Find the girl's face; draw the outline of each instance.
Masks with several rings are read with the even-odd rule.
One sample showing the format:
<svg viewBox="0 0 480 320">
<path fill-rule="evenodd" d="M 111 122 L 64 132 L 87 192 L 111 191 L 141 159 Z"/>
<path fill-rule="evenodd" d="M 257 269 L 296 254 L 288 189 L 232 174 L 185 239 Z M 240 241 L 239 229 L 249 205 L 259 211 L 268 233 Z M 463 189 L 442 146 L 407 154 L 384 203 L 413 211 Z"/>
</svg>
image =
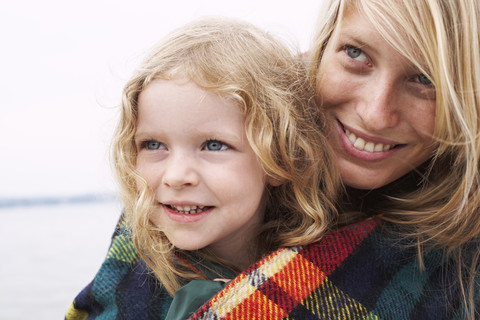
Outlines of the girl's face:
<svg viewBox="0 0 480 320">
<path fill-rule="evenodd" d="M 427 160 L 435 149 L 432 137 L 435 117 L 435 89 L 428 79 L 411 63 L 385 41 L 367 18 L 358 12 L 352 12 L 347 14 L 327 45 L 320 64 L 318 75 L 320 80 L 317 89 L 318 102 L 326 109 L 330 122 L 329 137 L 344 184 L 361 189 L 374 189 L 385 185 L 401 177 Z"/>
<path fill-rule="evenodd" d="M 150 219 L 155 225 L 165 231 L 168 238 L 176 247 L 186 250 L 193 250 L 208 247 L 217 255 L 234 263 L 244 261 L 245 255 L 258 227 L 263 220 L 262 199 L 266 178 L 261 166 L 246 137 L 244 125 L 244 117 L 239 107 L 235 103 L 204 90 L 187 80 L 153 80 L 139 96 L 137 130 L 135 134 L 135 142 L 137 149 L 137 170 L 154 192 L 155 206 Z"/>
</svg>

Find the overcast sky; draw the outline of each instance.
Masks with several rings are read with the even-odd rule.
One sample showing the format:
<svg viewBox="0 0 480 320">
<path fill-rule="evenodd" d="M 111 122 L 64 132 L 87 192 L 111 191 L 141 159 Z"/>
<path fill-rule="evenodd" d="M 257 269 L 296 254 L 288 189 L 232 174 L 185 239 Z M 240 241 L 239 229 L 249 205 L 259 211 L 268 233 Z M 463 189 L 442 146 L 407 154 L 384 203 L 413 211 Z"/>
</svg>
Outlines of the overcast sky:
<svg viewBox="0 0 480 320">
<path fill-rule="evenodd" d="M 90 0 L 76 1 L 54 0 L 17 0 L 3 1 L 0 5 L 0 167 L 0 198 L 70 195 L 89 193 L 112 193 L 116 190 L 108 160 L 108 149 L 122 87 L 146 50 L 168 32 L 191 20 L 207 15 L 220 15 L 241 18 L 292 41 L 297 40 L 301 49 L 306 50 L 309 46 L 321 0 L 280 1 L 276 0 L 246 0 L 242 1 L 194 0 L 155 1 L 151 0 Z"/>
</svg>

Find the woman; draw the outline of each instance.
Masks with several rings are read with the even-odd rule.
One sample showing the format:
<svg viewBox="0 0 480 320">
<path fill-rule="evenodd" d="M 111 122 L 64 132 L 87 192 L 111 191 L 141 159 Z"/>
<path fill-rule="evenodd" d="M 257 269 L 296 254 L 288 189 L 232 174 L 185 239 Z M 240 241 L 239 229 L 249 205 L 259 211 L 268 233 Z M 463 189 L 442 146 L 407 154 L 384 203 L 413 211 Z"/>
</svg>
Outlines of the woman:
<svg viewBox="0 0 480 320">
<path fill-rule="evenodd" d="M 478 319 L 480 315 L 479 255 L 480 211 L 479 179 L 480 133 L 480 3 L 476 0 L 326 0 L 310 57 L 311 78 L 315 80 L 318 103 L 326 110 L 330 124 L 329 139 L 347 191 L 337 225 L 339 229 L 315 244 L 292 251 L 280 250 L 259 262 L 216 296 L 195 315 L 194 319 L 225 318 L 243 316 L 253 318 L 267 310 L 270 318 L 347 319 L 383 318 L 392 319 Z M 289 260 L 279 270 L 271 271 L 277 263 Z M 255 281 L 254 290 L 248 289 Z M 242 284 L 243 278 L 251 280 Z"/>
<path fill-rule="evenodd" d="M 480 126 L 480 46 L 479 31 L 480 5 L 477 0 L 325 0 L 310 60 L 311 74 L 316 84 L 318 101 L 327 112 L 331 124 L 329 139 L 346 188 L 342 211 L 337 223 L 338 228 L 320 242 L 303 248 L 281 249 L 261 260 L 237 278 L 199 310 L 194 318 L 226 318 L 241 314 L 245 318 L 252 318 L 256 309 L 269 319 L 282 318 L 363 319 L 367 318 L 408 319 L 475 319 L 479 317 L 479 301 L 478 266 L 480 222 L 477 213 L 480 206 L 479 186 Z"/>
<path fill-rule="evenodd" d="M 448 1 L 392 1 L 380 2 L 359 0 L 355 1 L 327 1 L 326 15 L 319 20 L 321 24 L 312 58 L 312 72 L 316 72 L 316 80 L 318 97 L 330 117 L 331 128 L 330 141 L 345 184 L 356 189 L 377 189 L 365 198 L 372 200 L 361 208 L 364 213 L 380 215 L 384 219 L 402 226 L 402 230 L 421 247 L 440 246 L 456 258 L 458 268 L 465 262 L 464 251 L 469 242 L 478 239 L 480 228 L 478 213 L 480 206 L 479 186 L 480 126 L 480 57 L 478 53 L 480 37 L 480 3 L 474 0 Z M 476 268 L 479 253 L 477 249 L 468 259 L 472 268 Z M 466 291 L 474 283 L 470 269 L 467 274 Z M 405 173 L 407 178 L 416 176 L 411 187 L 405 185 Z M 337 11 L 337 18 L 331 14 Z"/>
</svg>

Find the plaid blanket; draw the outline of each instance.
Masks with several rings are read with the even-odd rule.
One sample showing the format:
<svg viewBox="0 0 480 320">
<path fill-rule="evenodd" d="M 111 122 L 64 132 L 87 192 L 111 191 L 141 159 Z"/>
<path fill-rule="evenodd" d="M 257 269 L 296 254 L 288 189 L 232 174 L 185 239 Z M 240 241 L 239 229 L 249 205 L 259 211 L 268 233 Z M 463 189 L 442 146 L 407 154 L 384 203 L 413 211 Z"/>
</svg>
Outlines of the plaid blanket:
<svg viewBox="0 0 480 320">
<path fill-rule="evenodd" d="M 455 268 L 449 269 L 449 264 L 444 261 L 440 251 L 430 251 L 424 256 L 425 271 L 419 267 L 415 249 L 406 240 L 393 236 L 395 227 L 386 225 L 375 219 L 355 224 L 329 234 L 320 241 L 307 246 L 281 249 L 268 256 L 237 277 L 223 290 L 215 296 L 190 318 L 194 320 L 259 319 L 406 319 L 462 319 L 463 308 L 460 302 Z M 477 298 L 480 293 L 477 285 Z"/>
<path fill-rule="evenodd" d="M 416 249 L 409 241 L 400 237 L 395 227 L 376 219 L 372 219 L 345 227 L 328 234 L 320 241 L 306 246 L 279 249 L 263 259 L 238 276 L 193 315 L 191 320 L 210 319 L 220 320 L 229 319 L 283 319 L 288 320 L 307 319 L 463 319 L 463 306 L 460 300 L 457 271 L 445 258 L 441 250 L 428 251 L 423 257 L 424 269 L 419 267 Z M 108 255 L 94 279 L 75 299 L 66 316 L 66 320 L 103 319 L 126 319 L 131 320 L 154 319 L 164 319 L 172 300 L 140 259 L 130 239 L 125 233 L 122 224 L 114 235 Z M 480 308 L 480 278 L 475 288 L 477 308 Z M 470 250 L 479 250 L 478 246 L 473 246 Z"/>
<path fill-rule="evenodd" d="M 121 219 L 113 235 L 111 244 L 106 257 L 95 277 L 77 296 L 66 312 L 65 320 L 81 320 L 100 319 L 111 320 L 116 319 L 131 320 L 154 319 L 164 319 L 170 306 L 172 299 L 149 270 L 144 261 L 140 257 L 126 229 L 126 223 Z"/>
<path fill-rule="evenodd" d="M 166 291 L 138 253 L 129 234 L 126 222 L 121 218 L 112 237 L 111 244 L 106 257 L 94 278 L 75 298 L 66 313 L 65 320 L 84 320 L 97 319 L 112 320 L 116 319 L 129 320 L 158 319 L 165 319 L 173 299 Z M 191 263 L 192 269 L 211 278 L 219 276 L 212 269 L 225 277 L 234 278 L 234 273 L 216 264 L 208 264 L 208 269 L 204 268 L 207 264 L 204 260 L 202 267 L 193 261 L 189 261 L 187 257 L 182 258 Z"/>
</svg>

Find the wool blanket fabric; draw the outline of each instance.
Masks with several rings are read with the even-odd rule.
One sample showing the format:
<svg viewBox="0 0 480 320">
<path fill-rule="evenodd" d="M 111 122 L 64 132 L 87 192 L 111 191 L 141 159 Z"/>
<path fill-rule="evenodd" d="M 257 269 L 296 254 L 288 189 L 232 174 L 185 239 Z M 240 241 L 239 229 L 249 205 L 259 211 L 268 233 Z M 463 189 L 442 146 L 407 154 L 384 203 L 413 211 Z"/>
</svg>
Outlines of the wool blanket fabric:
<svg viewBox="0 0 480 320">
<path fill-rule="evenodd" d="M 456 268 L 445 257 L 442 250 L 430 250 L 423 255 L 423 268 L 419 264 L 416 248 L 398 233 L 396 227 L 376 219 L 370 219 L 329 233 L 319 241 L 306 246 L 279 249 L 258 262 L 237 277 L 196 312 L 190 319 L 194 320 L 207 319 L 223 320 L 230 319 L 382 319 L 465 319 Z M 146 273 L 131 266 L 138 266 L 138 260 L 129 267 L 130 271 L 118 270 L 114 281 L 98 275 L 94 281 L 103 283 L 102 291 L 91 285 L 76 298 L 67 315 L 66 320 L 90 319 L 162 319 L 170 302 L 159 286 L 152 290 L 154 283 L 146 280 Z M 480 281 L 476 281 L 475 294 L 477 308 L 480 308 Z M 130 253 L 135 249 L 129 245 L 124 245 Z M 478 250 L 478 246 L 473 246 L 471 250 Z"/>
<path fill-rule="evenodd" d="M 165 319 L 172 300 L 168 293 L 164 290 L 155 276 L 151 273 L 143 260 L 139 258 L 139 255 L 128 232 L 126 223 L 121 219 L 113 235 L 111 244 L 106 257 L 95 277 L 77 296 L 68 309 L 64 319 L 68 320 L 102 319 L 107 320 L 120 319 L 131 320 L 154 319 Z"/>
<path fill-rule="evenodd" d="M 456 269 L 445 260 L 442 252 L 433 250 L 426 253 L 423 258 L 424 268 L 420 268 L 416 248 L 403 239 L 395 226 L 386 224 L 377 219 L 373 219 L 349 226 L 328 234 L 320 241 L 306 246 L 280 249 L 260 261 L 236 278 L 190 318 L 194 320 L 207 319 L 223 320 L 230 319 L 392 319 L 398 320 L 413 319 L 464 319 L 464 310 L 460 299 L 458 281 Z M 477 309 L 479 305 L 480 285 L 477 280 L 476 293 Z"/>
</svg>

